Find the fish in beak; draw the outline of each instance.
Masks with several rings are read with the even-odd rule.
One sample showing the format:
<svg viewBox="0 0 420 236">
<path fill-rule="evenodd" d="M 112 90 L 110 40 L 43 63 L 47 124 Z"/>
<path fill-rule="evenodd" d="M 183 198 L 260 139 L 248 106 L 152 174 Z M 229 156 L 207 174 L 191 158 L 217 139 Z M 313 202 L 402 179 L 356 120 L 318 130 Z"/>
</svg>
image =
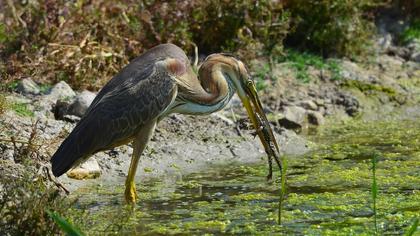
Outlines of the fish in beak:
<svg viewBox="0 0 420 236">
<path fill-rule="evenodd" d="M 217 54 L 213 54 L 207 57 L 200 68 L 200 72 L 202 69 L 204 64 L 207 63 L 207 73 L 214 74 L 220 73 L 219 78 L 226 77 L 232 81 L 242 102 L 261 141 L 268 156 L 269 172 L 267 179 L 271 180 L 272 176 L 272 160 L 274 159 L 281 171 L 280 153 L 278 145 L 272 130 L 266 116 L 263 111 L 261 103 L 258 96 L 254 81 L 252 80 L 244 63 L 234 57 L 233 55 L 224 53 L 219 53 Z M 222 75 L 221 68 L 223 67 L 224 73 L 228 76 Z"/>
<path fill-rule="evenodd" d="M 268 156 L 269 169 L 269 173 L 267 177 L 268 181 L 272 179 L 272 160 L 273 158 L 281 171 L 282 168 L 280 158 L 280 151 L 276 140 L 270 125 L 264 112 L 256 90 L 255 83 L 250 79 L 244 79 L 242 84 L 243 90 L 246 94 L 238 94 L 243 104 L 246 109 L 255 129 L 256 129 L 256 133 L 259 137 L 261 141 Z"/>
</svg>

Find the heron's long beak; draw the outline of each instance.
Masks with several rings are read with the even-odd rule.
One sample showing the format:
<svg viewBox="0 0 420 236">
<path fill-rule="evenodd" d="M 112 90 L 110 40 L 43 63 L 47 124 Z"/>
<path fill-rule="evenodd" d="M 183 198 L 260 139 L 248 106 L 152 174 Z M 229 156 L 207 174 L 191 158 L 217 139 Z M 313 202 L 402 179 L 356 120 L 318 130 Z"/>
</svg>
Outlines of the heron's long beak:
<svg viewBox="0 0 420 236">
<path fill-rule="evenodd" d="M 254 82 L 250 79 L 247 84 L 243 86 L 244 94 L 237 93 L 246 109 L 249 116 L 264 147 L 266 152 L 269 157 L 269 161 L 271 161 L 270 157 L 274 159 L 281 170 L 281 163 L 279 160 L 280 153 L 278 145 L 270 125 L 262 108 L 262 106 L 258 96 Z"/>
</svg>

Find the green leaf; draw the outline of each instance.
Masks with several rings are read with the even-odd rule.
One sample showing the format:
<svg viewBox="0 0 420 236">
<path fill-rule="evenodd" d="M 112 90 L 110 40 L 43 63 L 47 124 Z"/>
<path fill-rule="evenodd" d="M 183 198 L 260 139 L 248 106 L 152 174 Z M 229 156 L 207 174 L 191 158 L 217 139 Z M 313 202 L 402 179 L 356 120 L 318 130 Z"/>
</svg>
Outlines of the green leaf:
<svg viewBox="0 0 420 236">
<path fill-rule="evenodd" d="M 84 236 L 84 235 L 80 230 L 70 223 L 65 219 L 57 214 L 57 213 L 46 210 L 47 213 L 62 230 L 63 231 L 69 236 Z"/>
<path fill-rule="evenodd" d="M 410 236 L 414 235 L 414 234 L 417 230 L 417 228 L 419 224 L 419 218 L 416 218 L 410 228 L 405 234 L 405 236 Z"/>
</svg>

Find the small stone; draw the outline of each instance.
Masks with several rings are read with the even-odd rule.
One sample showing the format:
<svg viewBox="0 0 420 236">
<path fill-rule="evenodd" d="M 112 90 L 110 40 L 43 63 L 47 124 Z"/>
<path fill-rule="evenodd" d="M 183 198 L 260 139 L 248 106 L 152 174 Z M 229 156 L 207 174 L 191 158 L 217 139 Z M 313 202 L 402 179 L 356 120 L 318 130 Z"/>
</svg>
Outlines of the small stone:
<svg viewBox="0 0 420 236">
<path fill-rule="evenodd" d="M 68 110 L 68 114 L 71 115 L 76 115 L 74 116 L 82 117 L 85 113 L 96 96 L 96 94 L 86 90 L 76 96 L 74 101 L 70 106 Z"/>
<path fill-rule="evenodd" d="M 70 123 L 76 123 L 80 121 L 81 119 L 81 117 L 73 115 L 64 115 L 62 120 L 63 120 Z"/>
<path fill-rule="evenodd" d="M 54 118 L 57 120 L 63 120 L 64 116 L 68 114 L 68 111 L 70 104 L 69 102 L 61 100 L 58 100 L 52 110 L 53 114 L 54 114 Z"/>
<path fill-rule="evenodd" d="M 85 162 L 79 166 L 67 172 L 67 177 L 80 180 L 85 179 L 93 179 L 98 178 L 101 174 L 101 170 L 97 161 L 95 158 L 91 157 Z"/>
<path fill-rule="evenodd" d="M 38 85 L 30 78 L 25 78 L 21 80 L 20 80 L 18 84 L 16 89 L 18 93 L 20 93 L 24 95 L 35 95 L 40 93 L 40 89 Z"/>
<path fill-rule="evenodd" d="M 62 81 L 60 81 L 60 82 L 53 86 L 53 87 L 51 90 L 47 95 L 50 99 L 54 100 L 63 99 L 70 99 L 77 95 L 76 94 L 72 89 L 66 82 Z"/>
<path fill-rule="evenodd" d="M 318 126 L 324 124 L 324 119 L 323 115 L 319 112 L 313 111 L 308 111 L 308 122 L 313 125 L 317 125 Z"/>
<path fill-rule="evenodd" d="M 305 126 L 306 120 L 306 111 L 304 108 L 296 106 L 289 106 L 284 108 L 284 117 L 280 119 L 278 121 L 281 126 L 286 128 L 289 129 L 301 129 Z"/>
<path fill-rule="evenodd" d="M 314 101 L 310 100 L 306 100 L 301 102 L 300 101 L 300 106 L 301 106 L 306 109 L 309 110 L 314 110 L 314 111 L 318 110 L 318 106 L 317 105 Z"/>
<path fill-rule="evenodd" d="M 315 100 L 315 103 L 319 106 L 325 106 L 325 100 L 319 98 Z"/>
<path fill-rule="evenodd" d="M 418 52 L 416 52 L 411 55 L 410 60 L 416 62 L 420 63 L 420 51 Z"/>
<path fill-rule="evenodd" d="M 341 93 L 337 98 L 336 97 L 334 102 L 335 104 L 344 106 L 344 108 L 346 112 L 349 116 L 354 116 L 359 112 L 360 108 L 360 104 L 358 100 L 353 96 L 349 94 L 347 94 Z"/>
</svg>

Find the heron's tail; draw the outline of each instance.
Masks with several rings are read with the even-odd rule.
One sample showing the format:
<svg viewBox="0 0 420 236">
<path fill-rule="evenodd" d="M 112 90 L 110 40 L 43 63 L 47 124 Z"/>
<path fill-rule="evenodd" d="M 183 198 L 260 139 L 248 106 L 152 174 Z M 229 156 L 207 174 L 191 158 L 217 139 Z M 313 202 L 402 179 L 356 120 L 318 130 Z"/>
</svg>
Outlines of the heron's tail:
<svg viewBox="0 0 420 236">
<path fill-rule="evenodd" d="M 76 141 L 77 139 L 73 132 L 63 141 L 63 142 L 58 149 L 54 154 L 51 159 L 52 169 L 54 176 L 58 177 L 65 173 L 76 164 L 83 160 L 85 155 L 81 154 L 78 150 Z"/>
</svg>

